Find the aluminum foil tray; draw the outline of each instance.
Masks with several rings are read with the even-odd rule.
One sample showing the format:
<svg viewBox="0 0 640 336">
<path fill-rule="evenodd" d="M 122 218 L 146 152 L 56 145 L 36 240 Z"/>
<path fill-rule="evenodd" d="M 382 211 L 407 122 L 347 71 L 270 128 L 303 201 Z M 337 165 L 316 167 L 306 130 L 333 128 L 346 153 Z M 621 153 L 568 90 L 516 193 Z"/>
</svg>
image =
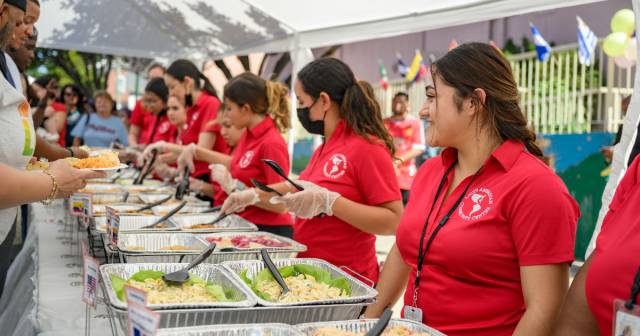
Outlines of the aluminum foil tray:
<svg viewBox="0 0 640 336">
<path fill-rule="evenodd" d="M 363 335 L 373 327 L 378 320 L 376 319 L 363 319 L 359 320 L 338 321 L 330 322 L 319 322 L 301 324 L 296 327 L 305 335 L 314 335 L 318 329 L 327 327 L 339 329 L 339 330 Z M 389 323 L 388 327 L 404 327 L 413 332 L 420 333 L 425 333 L 432 336 L 445 336 L 444 334 L 432 328 L 417 322 L 405 319 L 392 319 Z"/>
<path fill-rule="evenodd" d="M 152 224 L 156 220 L 160 218 L 160 216 L 138 216 L 124 215 L 120 217 L 119 233 L 136 233 L 173 231 L 177 230 L 175 225 L 170 219 L 165 222 L 166 227 L 164 228 L 141 229 L 141 227 Z M 102 233 L 106 233 L 106 217 L 94 217 L 95 225 L 95 231 Z"/>
<path fill-rule="evenodd" d="M 199 308 L 229 308 L 250 307 L 255 305 L 255 301 L 247 291 L 245 286 L 244 286 L 224 268 L 220 266 L 211 264 L 200 264 L 189 272 L 213 284 L 221 285 L 235 301 L 229 302 L 188 303 L 166 304 L 149 304 L 148 307 L 155 310 L 184 308 L 188 309 Z M 144 263 L 142 264 L 105 264 L 100 267 L 100 273 L 108 298 L 109 302 L 114 308 L 126 310 L 126 303 L 117 298 L 116 294 L 112 287 L 111 282 L 110 275 L 114 274 L 126 279 L 141 270 L 156 270 L 168 273 L 179 270 L 187 266 L 187 264 L 172 263 L 170 264 L 152 264 Z"/>
<path fill-rule="evenodd" d="M 190 309 L 182 309 L 156 310 L 161 316 L 159 328 L 177 328 L 217 324 L 253 324 L 280 323 L 293 325 L 304 323 L 323 321 L 336 321 L 356 319 L 370 302 L 365 303 L 286 307 L 266 307 L 232 308 Z M 107 305 L 110 316 L 118 320 L 122 330 L 126 333 L 127 327 L 127 311 Z"/>
<path fill-rule="evenodd" d="M 204 203 L 187 203 L 183 208 L 179 210 L 178 214 L 197 214 L 209 208 L 208 204 Z M 164 215 L 174 209 L 178 204 L 163 205 L 159 205 L 152 208 L 153 214 L 160 216 Z"/>
<path fill-rule="evenodd" d="M 236 215 L 232 215 L 217 223 L 215 228 L 189 229 L 188 227 L 192 225 L 210 222 L 216 219 L 219 215 L 219 213 L 208 213 L 206 214 L 180 215 L 172 217 L 172 220 L 178 228 L 186 232 L 195 233 L 235 232 L 257 231 L 258 230 L 257 226 Z"/>
<path fill-rule="evenodd" d="M 169 235 L 162 233 L 147 233 L 143 234 L 123 234 L 119 236 L 118 243 L 118 251 L 129 254 L 141 254 L 152 253 L 157 254 L 194 253 L 199 253 L 207 247 L 208 243 L 202 239 L 191 234 L 179 233 Z M 163 248 L 171 246 L 179 246 L 189 247 L 184 250 L 168 250 Z M 141 249 L 134 248 L 139 246 Z"/>
<path fill-rule="evenodd" d="M 258 297 L 239 277 L 239 274 L 248 269 L 246 276 L 250 279 L 253 279 L 261 271 L 265 268 L 263 261 L 234 261 L 221 263 L 234 273 L 250 293 L 255 296 L 256 301 L 261 305 L 267 307 L 282 307 L 291 306 L 329 304 L 341 304 L 371 301 L 378 295 L 377 291 L 333 265 L 323 260 L 317 259 L 307 259 L 302 258 L 298 259 L 280 259 L 272 260 L 277 268 L 299 264 L 303 264 L 315 266 L 323 269 L 331 273 L 332 277 L 336 278 L 345 277 L 350 284 L 352 289 L 351 297 L 331 300 L 323 300 L 303 302 L 288 302 L 284 303 L 276 302 L 271 302 Z"/>
<path fill-rule="evenodd" d="M 212 325 L 192 327 L 182 328 L 178 328 L 162 329 L 157 332 L 155 336 L 302 336 L 301 332 L 294 327 L 284 324 L 239 324 L 235 325 Z"/>
<path fill-rule="evenodd" d="M 204 234 L 199 234 L 197 235 L 208 243 L 207 238 L 210 237 L 233 237 L 241 235 L 250 237 L 253 236 L 266 236 L 272 239 L 276 239 L 291 244 L 287 247 L 266 247 L 272 259 L 282 259 L 295 258 L 299 252 L 303 252 L 307 250 L 306 246 L 299 243 L 291 239 L 266 232 L 255 232 L 227 232 Z M 207 262 L 214 263 L 221 263 L 227 261 L 254 260 L 261 260 L 260 248 L 243 248 L 239 250 L 227 251 L 223 252 L 219 251 L 220 248 L 224 248 L 226 246 L 218 246 L 212 255 L 207 260 Z"/>
<path fill-rule="evenodd" d="M 93 206 L 93 216 L 95 217 L 106 216 L 106 206 L 114 208 L 120 216 L 125 215 L 150 215 L 153 213 L 149 210 L 141 212 L 137 212 L 135 211 L 143 206 L 143 205 L 132 203 L 116 203 L 114 204 L 98 204 Z"/>
</svg>

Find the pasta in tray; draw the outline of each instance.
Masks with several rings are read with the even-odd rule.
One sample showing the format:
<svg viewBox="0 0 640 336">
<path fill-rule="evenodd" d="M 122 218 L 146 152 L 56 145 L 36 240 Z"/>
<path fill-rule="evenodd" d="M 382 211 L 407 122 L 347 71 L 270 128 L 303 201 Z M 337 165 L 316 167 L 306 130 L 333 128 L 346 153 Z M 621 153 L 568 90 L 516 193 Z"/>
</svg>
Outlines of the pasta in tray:
<svg viewBox="0 0 640 336">
<path fill-rule="evenodd" d="M 110 276 L 113 288 L 120 300 L 124 301 L 124 286 L 127 285 L 141 289 L 147 293 L 147 304 L 173 304 L 196 303 L 221 302 L 231 301 L 228 297 L 223 288 L 219 285 L 212 284 L 191 274 L 188 281 L 180 285 L 167 284 L 162 278 L 165 272 L 149 270 L 145 270 L 136 273 L 126 280 L 115 275 Z"/>
<path fill-rule="evenodd" d="M 272 298 L 278 298 L 278 302 L 302 302 L 335 299 L 349 296 L 341 289 L 329 286 L 327 283 L 319 282 L 311 275 L 301 274 L 284 278 L 285 282 L 290 289 L 290 293 L 282 296 L 282 289 L 275 280 L 260 281 L 256 285 L 256 289 L 268 295 Z"/>
<path fill-rule="evenodd" d="M 309 265 L 300 264 L 283 267 L 278 269 L 290 290 L 287 294 L 283 295 L 280 287 L 272 276 L 268 269 L 263 269 L 250 280 L 247 275 L 247 270 L 243 271 L 240 276 L 258 296 L 267 301 L 284 303 L 321 301 L 347 298 L 351 296 L 352 292 L 351 286 L 346 278 L 340 277 L 335 278 L 327 271 L 321 268 Z"/>
</svg>

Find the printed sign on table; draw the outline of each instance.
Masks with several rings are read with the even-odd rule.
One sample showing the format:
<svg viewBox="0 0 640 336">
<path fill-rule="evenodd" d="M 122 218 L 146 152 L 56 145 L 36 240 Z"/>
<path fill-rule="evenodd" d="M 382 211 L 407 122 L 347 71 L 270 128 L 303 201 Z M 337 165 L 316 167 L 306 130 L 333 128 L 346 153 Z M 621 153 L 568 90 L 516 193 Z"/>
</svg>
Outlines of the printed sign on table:
<svg viewBox="0 0 640 336">
<path fill-rule="evenodd" d="M 128 325 L 128 336 L 154 336 L 159 326 L 160 318 L 160 314 L 146 307 L 146 293 L 139 289 L 129 286 L 125 286 L 125 293 L 127 301 Z"/>
<path fill-rule="evenodd" d="M 90 194 L 82 193 L 76 193 L 70 197 L 69 205 L 70 209 L 70 213 L 74 216 L 86 218 L 90 218 L 93 214 L 92 203 L 92 197 Z"/>
<path fill-rule="evenodd" d="M 97 260 L 91 256 L 85 255 L 83 258 L 83 293 L 82 300 L 87 304 L 95 308 L 97 301 L 97 288 L 98 284 L 99 264 Z"/>
<path fill-rule="evenodd" d="M 107 229 L 108 236 L 110 241 L 113 246 L 117 246 L 118 241 L 119 227 L 119 216 L 116 210 L 111 207 L 106 206 L 105 209 L 106 209 Z"/>
</svg>

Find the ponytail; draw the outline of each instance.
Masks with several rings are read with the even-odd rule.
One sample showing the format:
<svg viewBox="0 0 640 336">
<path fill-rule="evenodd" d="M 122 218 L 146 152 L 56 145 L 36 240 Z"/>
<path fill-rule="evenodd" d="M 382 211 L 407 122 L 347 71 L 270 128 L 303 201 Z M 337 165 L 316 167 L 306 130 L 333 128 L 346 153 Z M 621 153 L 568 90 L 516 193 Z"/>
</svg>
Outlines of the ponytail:
<svg viewBox="0 0 640 336">
<path fill-rule="evenodd" d="M 355 82 L 345 92 L 344 97 L 340 106 L 340 116 L 353 130 L 357 134 L 370 141 L 372 135 L 382 141 L 391 154 L 395 155 L 395 146 L 392 138 L 384 126 L 380 107 L 375 97 L 368 94 L 367 86 L 359 82 Z"/>
<path fill-rule="evenodd" d="M 290 112 L 289 108 L 288 89 L 281 83 L 266 81 L 267 114 L 275 121 L 276 126 L 281 133 L 284 133 L 291 128 Z"/>
<path fill-rule="evenodd" d="M 225 100 L 229 100 L 240 106 L 248 104 L 253 112 L 262 115 L 268 115 L 272 118 L 278 129 L 282 134 L 291 128 L 288 100 L 288 91 L 284 84 L 267 81 L 252 73 L 246 72 L 233 78 L 225 85 L 224 92 Z"/>
</svg>

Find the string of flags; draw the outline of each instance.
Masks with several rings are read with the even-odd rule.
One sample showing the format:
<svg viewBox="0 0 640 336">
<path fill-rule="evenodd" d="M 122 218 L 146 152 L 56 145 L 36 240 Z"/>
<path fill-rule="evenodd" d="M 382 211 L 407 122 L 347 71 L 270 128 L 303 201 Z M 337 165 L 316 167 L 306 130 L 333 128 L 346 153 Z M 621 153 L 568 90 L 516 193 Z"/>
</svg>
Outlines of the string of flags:
<svg viewBox="0 0 640 336">
<path fill-rule="evenodd" d="M 634 65 L 637 58 L 635 35 L 635 18 L 632 10 L 623 9 L 615 13 L 611 21 L 612 33 L 604 40 L 603 49 L 606 54 L 614 58 L 615 64 L 624 68 Z M 578 57 L 579 63 L 588 66 L 593 65 L 595 61 L 595 51 L 599 39 L 582 18 L 576 15 L 577 25 Z M 421 51 L 417 49 L 409 67 L 403 60 L 400 54 L 396 52 L 396 61 L 393 68 L 395 72 L 399 74 L 409 82 L 416 82 L 425 77 L 427 70 Z M 530 28 L 535 48 L 537 58 L 541 63 L 549 60 L 552 48 L 534 24 L 530 22 Z M 383 62 L 379 59 L 380 84 L 386 90 L 389 85 L 388 74 Z M 455 49 L 458 45 L 457 39 L 452 39 L 449 44 L 448 51 Z M 502 50 L 498 47 L 494 41 L 489 41 L 490 45 L 503 54 Z"/>
</svg>

